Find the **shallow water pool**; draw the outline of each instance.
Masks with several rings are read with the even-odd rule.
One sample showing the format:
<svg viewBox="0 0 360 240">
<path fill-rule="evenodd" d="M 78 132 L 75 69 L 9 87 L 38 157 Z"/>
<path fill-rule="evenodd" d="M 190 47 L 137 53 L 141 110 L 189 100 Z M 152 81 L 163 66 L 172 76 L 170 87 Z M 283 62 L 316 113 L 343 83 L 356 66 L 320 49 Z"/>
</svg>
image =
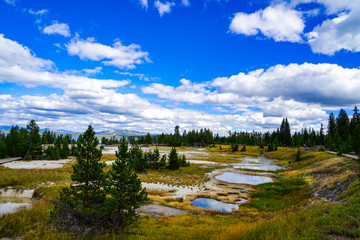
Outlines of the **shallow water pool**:
<svg viewBox="0 0 360 240">
<path fill-rule="evenodd" d="M 255 185 L 268 182 L 272 182 L 272 179 L 269 177 L 254 175 L 241 174 L 237 173 L 229 172 L 225 172 L 222 174 L 214 177 L 218 180 L 230 183 L 242 184 L 246 184 Z"/>
<path fill-rule="evenodd" d="M 225 212 L 231 212 L 234 210 L 238 210 L 239 208 L 239 206 L 235 204 L 230 204 L 221 202 L 214 199 L 206 198 L 197 198 L 190 204 L 196 206 L 203 208 L 206 208 L 220 211 Z"/>
<path fill-rule="evenodd" d="M 32 204 L 30 203 L 19 203 L 8 202 L 4 203 L 0 203 L 0 215 L 11 213 L 15 212 L 21 210 L 19 209 L 28 208 L 32 206 Z"/>
</svg>

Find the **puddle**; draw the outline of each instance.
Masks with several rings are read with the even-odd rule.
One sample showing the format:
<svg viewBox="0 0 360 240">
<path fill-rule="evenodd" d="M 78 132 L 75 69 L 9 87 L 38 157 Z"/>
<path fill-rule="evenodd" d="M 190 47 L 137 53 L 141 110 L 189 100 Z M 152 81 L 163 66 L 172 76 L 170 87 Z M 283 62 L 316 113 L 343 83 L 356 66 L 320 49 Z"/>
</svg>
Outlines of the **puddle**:
<svg viewBox="0 0 360 240">
<path fill-rule="evenodd" d="M 280 169 L 284 169 L 284 167 L 274 164 L 272 159 L 270 159 L 262 157 L 253 158 L 249 157 L 246 157 L 241 159 L 242 162 L 233 164 L 234 169 L 235 168 L 238 168 L 254 170 L 273 171 L 279 170 Z"/>
<path fill-rule="evenodd" d="M 238 204 L 241 204 L 247 202 L 248 200 L 244 198 L 241 198 L 235 202 Z"/>
<path fill-rule="evenodd" d="M 24 161 L 16 161 L 10 162 L 3 164 L 3 166 L 8 168 L 15 169 L 49 169 L 62 168 L 64 164 L 65 164 L 73 160 L 70 159 L 64 159 L 60 160 L 44 160 Z"/>
<path fill-rule="evenodd" d="M 203 208 L 206 208 L 220 211 L 225 212 L 231 212 L 234 210 L 238 210 L 239 208 L 239 206 L 235 204 L 229 204 L 218 201 L 213 199 L 207 198 L 197 198 L 190 204 L 192 205 Z"/>
<path fill-rule="evenodd" d="M 11 213 L 18 211 L 24 208 L 29 208 L 33 205 L 30 203 L 18 203 L 9 202 L 5 203 L 0 203 L 0 215 Z"/>
<path fill-rule="evenodd" d="M 28 208 L 32 206 L 32 204 L 30 203 L 19 203 L 7 202 L 5 203 L 0 203 L 0 215 L 11 213 L 18 211 L 24 208 Z"/>
<path fill-rule="evenodd" d="M 18 211 L 24 208 L 28 208 L 32 206 L 31 201 L 34 191 L 33 189 L 19 190 L 11 189 L 3 190 L 5 189 L 0 189 L 0 215 L 11 213 Z"/>
<path fill-rule="evenodd" d="M 271 171 L 275 171 L 280 169 L 284 169 L 282 167 L 277 165 L 271 164 L 261 164 L 243 163 L 235 163 L 237 164 L 233 164 L 233 167 L 237 169 L 243 169 L 256 170 Z"/>
<path fill-rule="evenodd" d="M 189 164 L 198 164 L 211 165 L 215 165 L 220 163 L 218 163 L 209 161 L 195 160 L 186 160 L 191 163 Z"/>
<path fill-rule="evenodd" d="M 262 176 L 251 175 L 235 173 L 231 172 L 225 172 L 222 174 L 214 177 L 218 180 L 230 183 L 242 184 L 246 184 L 255 185 L 268 182 L 272 182 L 272 179 L 268 177 Z"/>
</svg>

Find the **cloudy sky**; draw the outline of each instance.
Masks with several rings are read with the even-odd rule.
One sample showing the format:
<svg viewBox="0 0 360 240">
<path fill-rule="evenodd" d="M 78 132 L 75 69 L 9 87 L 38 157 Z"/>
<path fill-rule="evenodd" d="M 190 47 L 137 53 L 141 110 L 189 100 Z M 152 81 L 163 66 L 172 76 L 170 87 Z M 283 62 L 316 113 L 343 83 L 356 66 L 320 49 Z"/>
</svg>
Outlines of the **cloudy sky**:
<svg viewBox="0 0 360 240">
<path fill-rule="evenodd" d="M 182 129 L 211 128 L 214 132 L 225 133 L 229 130 L 266 131 L 279 127 L 283 117 L 288 117 L 293 131 L 305 126 L 319 128 L 321 122 L 326 124 L 329 112 L 337 113 L 340 108 L 345 108 L 351 116 L 354 105 L 360 104 L 360 0 L 171 0 L 122 0 L 84 1 L 0 0 L 0 126 L 18 125 L 23 127 L 33 118 L 42 128 L 61 129 L 82 132 L 91 123 L 97 131 L 112 129 L 136 130 L 153 133 L 172 132 L 176 124 Z"/>
</svg>

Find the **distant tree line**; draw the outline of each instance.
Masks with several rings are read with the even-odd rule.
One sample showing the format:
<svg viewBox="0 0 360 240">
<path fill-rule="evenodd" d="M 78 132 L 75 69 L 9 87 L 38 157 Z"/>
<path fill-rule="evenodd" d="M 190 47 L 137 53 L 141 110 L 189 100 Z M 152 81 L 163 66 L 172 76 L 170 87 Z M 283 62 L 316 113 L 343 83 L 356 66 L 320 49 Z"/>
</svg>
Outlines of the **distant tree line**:
<svg viewBox="0 0 360 240">
<path fill-rule="evenodd" d="M 320 146 L 321 150 L 325 148 L 334 151 L 342 153 L 347 153 L 351 152 L 360 153 L 360 113 L 355 105 L 353 117 L 349 117 L 344 109 L 340 110 L 338 117 L 335 117 L 332 112 L 329 116 L 328 129 L 325 133 L 323 124 L 321 124 L 320 130 L 316 131 L 312 128 L 303 128 L 291 135 L 291 131 L 290 124 L 287 118 L 284 118 L 279 128 L 271 133 L 268 131 L 264 133 L 253 131 L 249 132 L 245 131 L 229 131 L 227 136 L 219 136 L 219 134 L 215 134 L 209 129 L 192 130 L 188 132 L 184 130 L 181 136 L 179 126 L 176 126 L 173 134 L 169 134 L 163 133 L 159 135 L 152 135 L 148 134 L 136 140 L 133 137 L 132 142 L 142 144 L 155 144 L 171 146 L 193 146 L 202 147 L 217 144 L 226 144 L 231 145 L 233 151 L 244 150 L 245 145 L 265 147 L 265 150 L 270 151 L 276 150 L 278 146 L 299 147 L 310 147 Z M 244 145 L 240 149 L 239 145 Z"/>
<path fill-rule="evenodd" d="M 150 150 L 149 152 L 144 152 L 141 148 L 136 145 L 132 146 L 132 148 L 129 148 L 128 143 L 124 137 L 120 140 L 120 145 L 119 145 L 117 154 L 121 159 L 125 159 L 132 164 L 133 168 L 138 172 L 141 172 L 147 169 L 159 170 L 167 167 L 172 170 L 176 170 L 182 167 L 188 166 L 190 164 L 186 160 L 185 155 L 179 156 L 175 147 L 172 148 L 169 154 L 168 161 L 168 166 L 166 166 L 167 158 L 166 154 L 160 157 L 160 153 L 157 147 L 154 151 Z"/>
<path fill-rule="evenodd" d="M 355 105 L 353 112 L 354 111 L 352 118 L 348 116 L 345 110 L 341 109 L 337 118 L 336 119 L 333 113 L 329 114 L 328 130 L 327 134 L 326 143 L 329 146 L 330 150 L 336 151 L 340 153 L 344 153 L 353 152 L 360 153 L 360 115 L 358 110 Z"/>
<path fill-rule="evenodd" d="M 19 126 L 12 126 L 10 133 L 6 135 L 3 133 L 0 134 L 0 158 L 11 157 L 21 157 L 25 159 L 52 159 L 54 160 L 68 158 L 69 155 L 74 155 L 76 150 L 76 143 L 72 136 L 67 134 L 66 135 L 56 134 L 54 132 L 46 130 L 41 134 L 40 133 L 39 127 L 34 120 L 31 120 L 26 128 L 19 128 Z"/>
<path fill-rule="evenodd" d="M 121 143 L 119 142 L 121 141 L 117 138 L 115 137 L 117 136 L 113 136 L 109 138 L 103 137 L 101 139 L 101 144 L 102 144 L 106 145 L 104 144 L 113 145 Z"/>
<path fill-rule="evenodd" d="M 76 156 L 78 149 L 77 143 L 83 139 L 81 134 L 76 142 L 71 135 L 59 135 L 51 131 L 46 130 L 40 135 L 39 127 L 34 120 L 31 120 L 26 128 L 20 128 L 17 126 L 13 126 L 7 136 L 4 134 L 0 134 L 0 158 L 11 157 L 22 157 L 29 160 L 36 159 L 47 159 L 51 160 L 64 159 L 71 155 Z M 114 137 L 107 139 L 103 136 L 102 143 L 119 144 L 119 153 L 121 157 L 132 164 L 134 170 L 141 172 L 147 169 L 152 169 L 159 170 L 167 167 L 172 170 L 175 170 L 188 165 L 188 163 L 184 155 L 178 156 L 176 149 L 172 148 L 169 154 L 168 165 L 166 167 L 167 155 L 160 156 L 159 150 L 157 148 L 153 151 L 145 152 L 138 146 L 134 138 L 129 138 L 134 145 L 130 148 L 128 146 L 128 142 L 124 137 L 119 140 Z"/>
<path fill-rule="evenodd" d="M 245 131 L 229 131 L 227 136 L 219 136 L 219 134 L 215 134 L 209 129 L 192 130 L 188 132 L 185 130 L 180 135 L 180 129 L 177 125 L 172 134 L 163 133 L 159 135 L 152 135 L 149 133 L 144 136 L 135 138 L 134 136 L 128 137 L 128 141 L 131 145 L 142 144 L 151 144 L 172 146 L 174 147 L 181 146 L 204 147 L 209 145 L 222 144 L 228 144 L 232 146 L 233 151 L 239 151 L 239 145 L 248 145 L 264 147 L 268 151 L 276 150 L 278 146 L 299 147 L 308 147 L 321 146 L 320 149 L 327 149 L 341 153 L 347 153 L 351 152 L 360 153 L 360 113 L 355 105 L 353 114 L 350 118 L 344 109 L 341 109 L 337 117 L 332 113 L 330 114 L 326 133 L 324 127 L 321 123 L 320 131 L 316 131 L 312 128 L 303 128 L 292 135 L 288 119 L 284 118 L 279 128 L 271 133 L 268 131 L 264 133 L 253 131 L 249 132 Z M 74 155 L 76 150 L 75 140 L 69 135 L 58 135 L 50 131 L 44 131 L 40 136 L 39 128 L 32 119 L 26 128 L 12 127 L 8 135 L 0 134 L 0 157 L 16 157 L 20 156 L 29 159 L 53 159 L 66 158 L 70 155 Z M 101 140 L 102 144 L 121 144 L 121 140 L 114 136 L 110 138 L 103 137 Z M 132 151 L 136 151 L 135 147 Z"/>
</svg>

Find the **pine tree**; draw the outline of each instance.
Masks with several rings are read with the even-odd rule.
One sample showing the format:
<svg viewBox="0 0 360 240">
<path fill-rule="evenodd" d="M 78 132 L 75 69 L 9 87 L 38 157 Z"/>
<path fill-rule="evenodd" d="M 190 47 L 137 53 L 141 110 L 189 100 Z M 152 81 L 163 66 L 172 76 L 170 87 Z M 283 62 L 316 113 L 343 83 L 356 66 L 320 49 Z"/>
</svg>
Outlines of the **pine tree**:
<svg viewBox="0 0 360 240">
<path fill-rule="evenodd" d="M 336 130 L 336 126 L 335 117 L 333 113 L 330 113 L 329 117 L 328 126 L 328 135 L 334 136 Z"/>
<path fill-rule="evenodd" d="M 285 119 L 283 118 L 279 131 L 279 141 L 280 145 L 284 145 L 285 143 Z"/>
<path fill-rule="evenodd" d="M 152 139 L 150 133 L 147 133 L 146 137 L 145 138 L 145 144 L 152 144 Z"/>
<path fill-rule="evenodd" d="M 12 126 L 12 127 L 9 133 L 6 138 L 7 147 L 8 155 L 11 157 L 21 156 L 21 157 L 25 156 L 20 153 L 19 144 L 19 133 L 20 135 L 19 127 L 17 126 Z"/>
<path fill-rule="evenodd" d="M 27 158 L 32 159 L 40 159 L 42 155 L 41 136 L 40 137 L 39 127 L 34 120 L 31 120 L 27 126 L 28 133 L 29 147 L 28 153 L 26 154 L 24 158 L 27 159 Z"/>
<path fill-rule="evenodd" d="M 353 111 L 354 111 L 353 115 L 350 122 L 350 133 L 352 133 L 355 128 L 356 125 L 360 124 L 360 116 L 357 106 L 355 106 Z"/>
<path fill-rule="evenodd" d="M 339 135 L 342 141 L 346 141 L 349 135 L 349 119 L 347 114 L 345 110 L 343 109 L 341 109 L 339 113 L 338 117 L 336 120 L 336 127 Z"/>
<path fill-rule="evenodd" d="M 323 131 L 324 131 L 322 122 L 321 125 L 319 135 L 319 143 L 320 145 L 324 145 L 324 144 L 325 140 L 324 142 L 325 137 Z"/>
<path fill-rule="evenodd" d="M 7 147 L 5 139 L 5 137 L 1 137 L 0 140 L 0 158 L 5 158 L 7 155 Z"/>
<path fill-rule="evenodd" d="M 169 155 L 169 169 L 174 170 L 176 170 L 180 168 L 180 163 L 178 157 L 178 155 L 175 147 L 173 147 L 170 152 Z"/>
<path fill-rule="evenodd" d="M 180 129 L 178 125 L 176 127 L 175 125 L 174 136 L 174 145 L 172 146 L 181 146 L 181 142 Z"/>
<path fill-rule="evenodd" d="M 285 120 L 285 125 L 284 138 L 284 142 L 286 146 L 290 146 L 291 144 L 291 132 L 290 125 L 287 118 Z"/>
<path fill-rule="evenodd" d="M 129 158 L 129 161 L 134 169 L 139 172 L 141 172 L 145 170 L 146 168 L 146 160 L 144 157 L 144 156 L 143 152 L 141 148 L 137 146 L 133 146 L 130 150 L 128 154 Z"/>
<path fill-rule="evenodd" d="M 128 157 L 128 143 L 125 138 L 126 137 L 122 137 L 120 141 L 120 143 L 118 147 L 118 151 L 116 152 L 116 156 L 117 156 L 121 159 L 127 159 Z"/>
<path fill-rule="evenodd" d="M 66 136 L 63 140 L 62 145 L 60 156 L 63 159 L 69 158 L 68 157 L 70 153 L 69 144 L 68 138 Z"/>
<path fill-rule="evenodd" d="M 73 166 L 73 173 L 70 177 L 75 184 L 73 184 L 69 187 L 63 188 L 61 192 L 58 200 L 54 201 L 55 206 L 51 213 L 52 217 L 55 218 L 60 227 L 75 231 L 80 231 L 85 227 L 90 227 L 90 228 L 103 226 L 106 219 L 104 216 L 104 204 L 106 196 L 106 193 L 103 188 L 106 177 L 104 171 L 105 163 L 101 163 L 100 160 L 102 153 L 102 148 L 98 149 L 97 147 L 99 143 L 93 128 L 90 125 L 83 135 L 80 135 L 77 142 L 77 149 L 76 158 L 77 162 Z"/>
<path fill-rule="evenodd" d="M 146 189 L 141 187 L 141 182 L 132 166 L 131 162 L 119 154 L 122 152 L 121 146 L 118 147 L 119 151 L 116 153 L 117 159 L 113 164 L 111 170 L 109 170 L 107 183 L 105 188 L 110 197 L 106 198 L 105 206 L 105 210 L 108 214 L 109 222 L 113 225 L 117 227 L 124 227 L 132 223 L 137 219 L 137 215 L 135 210 L 139 207 L 141 202 L 147 199 L 147 194 L 145 190 Z"/>
<path fill-rule="evenodd" d="M 353 148 L 356 153 L 360 153 L 360 124 L 357 124 L 354 129 L 352 133 L 353 139 Z"/>
</svg>

